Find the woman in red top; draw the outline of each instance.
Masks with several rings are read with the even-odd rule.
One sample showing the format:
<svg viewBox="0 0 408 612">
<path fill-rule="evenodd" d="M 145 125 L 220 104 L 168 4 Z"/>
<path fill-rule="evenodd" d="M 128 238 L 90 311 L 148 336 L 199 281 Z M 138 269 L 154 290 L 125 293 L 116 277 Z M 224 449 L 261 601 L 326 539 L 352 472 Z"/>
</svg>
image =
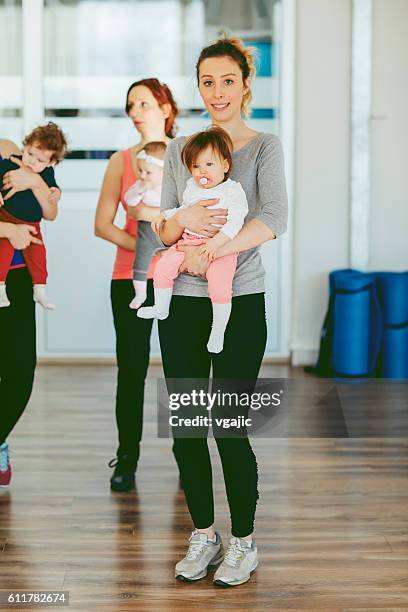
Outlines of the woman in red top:
<svg viewBox="0 0 408 612">
<path fill-rule="evenodd" d="M 111 490 L 128 491 L 133 487 L 142 434 L 143 416 L 144 384 L 148 366 L 152 320 L 144 320 L 137 317 L 137 312 L 128 307 L 134 295 L 133 278 L 133 267 L 137 230 L 137 220 L 152 221 L 158 210 L 144 205 L 127 208 L 123 195 L 137 179 L 136 155 L 148 142 L 155 141 L 167 142 L 174 137 L 175 120 L 178 110 L 168 86 L 153 78 L 136 81 L 128 89 L 126 100 L 126 111 L 140 136 L 139 142 L 129 149 L 117 152 L 112 156 L 106 170 L 96 213 L 94 234 L 118 246 L 111 284 L 111 298 L 116 337 L 116 352 L 118 368 L 116 403 L 116 418 L 119 440 L 116 459 L 110 462 L 110 467 L 116 467 L 111 479 Z M 126 212 L 126 224 L 120 229 L 114 222 L 120 201 Z M 153 304 L 152 276 L 155 262 L 153 257 L 148 274 L 149 278 L 146 305 Z"/>
</svg>

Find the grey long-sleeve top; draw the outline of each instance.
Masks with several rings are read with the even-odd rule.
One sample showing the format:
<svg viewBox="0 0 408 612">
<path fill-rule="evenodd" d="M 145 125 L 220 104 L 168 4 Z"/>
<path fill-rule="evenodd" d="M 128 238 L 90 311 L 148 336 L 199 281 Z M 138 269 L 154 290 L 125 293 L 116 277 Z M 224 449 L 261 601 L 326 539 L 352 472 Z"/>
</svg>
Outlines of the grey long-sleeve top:
<svg viewBox="0 0 408 612">
<path fill-rule="evenodd" d="M 233 153 L 233 166 L 230 178 L 241 183 L 247 198 L 249 210 L 245 223 L 254 218 L 263 222 L 278 237 L 286 231 L 288 211 L 282 148 L 279 138 L 271 134 L 259 133 L 255 138 Z M 181 205 L 187 181 L 191 175 L 181 162 L 181 150 L 185 142 L 185 137 L 180 137 L 173 140 L 168 146 L 165 161 L 161 200 L 161 211 Z M 258 247 L 239 253 L 237 267 L 233 282 L 233 296 L 265 292 L 264 282 L 265 272 Z M 207 280 L 184 273 L 175 280 L 173 294 L 178 295 L 200 297 L 208 297 Z"/>
</svg>

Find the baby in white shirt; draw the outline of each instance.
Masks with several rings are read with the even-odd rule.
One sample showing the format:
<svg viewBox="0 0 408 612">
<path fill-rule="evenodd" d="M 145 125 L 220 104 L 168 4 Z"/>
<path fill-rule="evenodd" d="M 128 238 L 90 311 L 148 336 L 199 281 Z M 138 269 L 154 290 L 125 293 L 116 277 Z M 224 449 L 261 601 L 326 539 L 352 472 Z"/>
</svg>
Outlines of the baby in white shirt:
<svg viewBox="0 0 408 612">
<path fill-rule="evenodd" d="M 177 250 L 177 245 L 201 245 L 200 253 L 205 254 L 211 262 L 207 270 L 208 290 L 213 310 L 213 324 L 207 347 L 209 352 L 218 353 L 223 349 L 224 337 L 231 311 L 232 283 L 236 268 L 238 253 L 216 258 L 217 250 L 236 236 L 243 224 L 248 211 L 248 205 L 245 193 L 240 184 L 228 178 L 232 168 L 232 156 L 233 144 L 227 133 L 219 127 L 213 127 L 189 137 L 181 152 L 183 162 L 192 174 L 186 185 L 181 206 L 186 208 L 201 200 L 219 198 L 219 202 L 207 208 L 222 208 L 228 210 L 226 222 L 214 237 L 210 238 L 185 229 L 181 239 L 167 250 L 156 265 L 154 277 L 155 306 L 138 309 L 138 317 L 164 319 L 168 317 L 174 282 L 185 256 L 185 252 Z M 176 213 L 181 207 L 177 207 L 161 213 L 152 223 L 152 228 L 158 234 L 161 223 Z"/>
</svg>

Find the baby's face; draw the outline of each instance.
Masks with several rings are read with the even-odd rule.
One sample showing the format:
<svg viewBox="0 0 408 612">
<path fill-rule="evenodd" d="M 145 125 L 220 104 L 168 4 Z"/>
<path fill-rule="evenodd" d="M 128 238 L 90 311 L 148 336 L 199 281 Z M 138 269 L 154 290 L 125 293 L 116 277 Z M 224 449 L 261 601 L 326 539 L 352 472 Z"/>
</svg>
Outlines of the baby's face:
<svg viewBox="0 0 408 612">
<path fill-rule="evenodd" d="M 163 173 L 163 169 L 156 165 L 141 159 L 137 161 L 137 166 L 140 180 L 144 185 L 150 189 L 160 187 L 162 183 Z"/>
<path fill-rule="evenodd" d="M 39 147 L 37 143 L 32 143 L 25 146 L 23 151 L 22 162 L 31 170 L 36 173 L 41 173 L 47 167 L 52 166 L 52 158 L 53 152 Z"/>
<path fill-rule="evenodd" d="M 192 164 L 191 171 L 192 176 L 197 185 L 203 188 L 209 188 L 214 187 L 224 181 L 225 173 L 229 170 L 229 165 L 227 160 L 221 158 L 211 147 L 206 147 L 208 148 L 200 152 Z"/>
</svg>

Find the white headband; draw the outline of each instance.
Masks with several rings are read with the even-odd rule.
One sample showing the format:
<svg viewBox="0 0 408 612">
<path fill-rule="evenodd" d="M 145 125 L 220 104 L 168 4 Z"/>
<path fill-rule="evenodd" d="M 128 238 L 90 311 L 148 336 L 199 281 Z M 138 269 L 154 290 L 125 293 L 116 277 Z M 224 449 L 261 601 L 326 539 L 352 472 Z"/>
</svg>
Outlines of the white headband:
<svg viewBox="0 0 408 612">
<path fill-rule="evenodd" d="M 142 150 L 135 156 L 139 159 L 146 161 L 148 163 L 156 165 L 163 169 L 164 166 L 164 160 L 159 159 L 153 156 L 149 155 L 143 150 Z"/>
</svg>

